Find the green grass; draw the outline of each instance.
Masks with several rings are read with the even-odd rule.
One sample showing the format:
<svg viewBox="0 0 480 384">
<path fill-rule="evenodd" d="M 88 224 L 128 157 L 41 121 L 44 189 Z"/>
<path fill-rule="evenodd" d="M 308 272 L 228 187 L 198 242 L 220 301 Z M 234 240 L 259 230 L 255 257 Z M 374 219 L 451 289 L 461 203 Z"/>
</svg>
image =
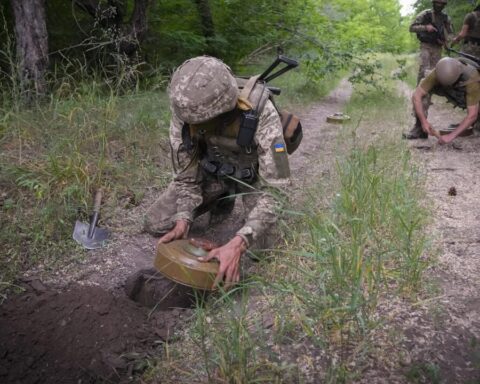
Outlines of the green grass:
<svg viewBox="0 0 480 384">
<path fill-rule="evenodd" d="M 309 192 L 286 211 L 292 215 L 285 224 L 282 249 L 270 252 L 268 260 L 258 264 L 257 274 L 248 291 L 240 288 L 241 295 L 234 292 L 223 296 L 214 304 L 198 310 L 195 324 L 185 332 L 183 341 L 170 348 L 176 351 L 178 359 L 186 359 L 190 366 L 179 369 L 176 358 L 162 362 L 162 367 L 180 382 L 244 383 L 251 382 L 303 382 L 314 377 L 317 382 L 341 383 L 354 381 L 361 374 L 350 365 L 357 352 L 369 348 L 364 338 L 379 320 L 374 317 L 378 302 L 388 295 L 415 298 L 422 288 L 423 273 L 430 264 L 429 245 L 425 233 L 429 212 L 422 200 L 423 180 L 399 134 L 410 120 L 408 102 L 397 90 L 397 83 L 388 76 L 399 64 L 383 56 L 383 73 L 387 74 L 379 89 L 358 85 L 345 111 L 353 117 L 351 123 L 343 128 L 334 150 L 335 158 L 318 158 L 319 163 L 329 163 L 330 176 L 311 183 Z M 167 383 L 170 375 L 160 375 Z"/>
<path fill-rule="evenodd" d="M 360 343 L 364 334 L 375 325 L 372 317 L 379 299 L 386 294 L 414 296 L 422 286 L 422 275 L 429 262 L 424 229 L 429 213 L 422 203 L 422 181 L 406 147 L 399 139 L 401 127 L 407 126 L 410 118 L 404 97 L 397 92 L 390 75 L 399 64 L 382 56 L 384 78 L 376 73 L 366 83 L 382 85 L 372 90 L 359 84 L 345 112 L 352 116 L 352 123 L 344 127 L 335 148 L 335 159 L 319 158 L 318 162 L 330 163 L 329 176 L 311 184 L 306 197 L 291 207 L 283 236 L 284 246 L 256 266 L 259 278 L 198 308 L 193 323 L 179 343 L 168 347 L 168 355 L 146 375 L 154 382 L 157 375 L 165 382 L 275 383 L 302 382 L 308 369 L 325 382 L 348 382 L 357 376 L 349 366 L 349 348 Z M 28 112 L 3 103 L 0 124 L 0 244 L 3 250 L 0 260 L 0 294 L 13 287 L 12 283 L 22 270 L 37 265 L 52 271 L 73 259 L 84 257 L 70 239 L 74 219 L 87 217 L 92 193 L 101 185 L 107 192 L 106 217 L 114 220 L 113 209 L 123 194 L 141 195 L 147 186 L 165 186 L 169 170 L 167 137 L 169 112 L 166 94 L 159 90 L 147 92 L 135 90 L 121 95 L 95 82 L 81 83 L 66 81 L 44 105 Z M 301 73 L 294 71 L 274 81 L 283 91 L 279 104 L 296 109 L 325 94 L 339 82 L 335 76 L 319 85 L 309 82 Z"/>
<path fill-rule="evenodd" d="M 81 84 L 64 95 L 58 89 L 49 101 L 29 110 L 13 108 L 9 103 L 3 105 L 0 127 L 0 223 L 2 227 L 0 241 L 3 251 L 0 260 L 0 281 L 7 282 L 14 280 L 20 270 L 40 264 L 49 269 L 70 261 L 79 254 L 71 240 L 71 233 L 75 219 L 87 219 L 91 209 L 92 196 L 97 188 L 104 187 L 106 191 L 105 218 L 118 202 L 118 198 L 127 194 L 135 196 L 134 200 L 138 200 L 148 185 L 164 186 L 168 177 L 168 166 L 164 159 L 168 157 L 169 146 L 167 142 L 169 113 L 167 97 L 163 91 L 147 92 L 131 92 L 120 95 L 113 92 L 106 92 L 104 87 L 94 82 L 87 84 Z"/>
</svg>

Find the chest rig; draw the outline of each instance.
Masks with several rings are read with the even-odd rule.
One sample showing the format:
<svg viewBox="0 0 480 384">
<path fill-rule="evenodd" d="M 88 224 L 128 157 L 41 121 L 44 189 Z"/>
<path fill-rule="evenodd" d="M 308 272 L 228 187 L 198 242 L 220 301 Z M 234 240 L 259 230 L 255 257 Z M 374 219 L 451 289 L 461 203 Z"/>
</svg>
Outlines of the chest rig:
<svg viewBox="0 0 480 384">
<path fill-rule="evenodd" d="M 255 145 L 242 146 L 237 143 L 237 138 L 242 118 L 240 109 L 235 110 L 203 124 L 193 125 L 188 126 L 189 133 L 192 143 L 192 148 L 195 147 L 199 157 L 199 163 L 203 170 L 209 175 L 222 178 L 234 178 L 249 183 L 255 180 L 258 170 L 258 157 Z"/>
<path fill-rule="evenodd" d="M 428 10 L 425 14 L 421 24 L 424 25 L 432 24 L 438 31 L 431 32 L 425 31 L 417 32 L 417 37 L 419 41 L 435 45 L 439 45 L 446 41 L 446 25 L 448 20 L 448 16 L 445 13 L 441 12 L 439 14 L 435 14 L 433 10 Z"/>
<path fill-rule="evenodd" d="M 258 173 L 258 157 L 257 148 L 254 138 L 258 125 L 260 117 L 268 100 L 273 101 L 272 95 L 280 95 L 280 89 L 268 86 L 267 82 L 296 67 L 299 63 L 294 60 L 279 56 L 273 64 L 262 74 L 250 77 L 236 77 L 239 94 L 236 108 L 232 111 L 219 116 L 205 123 L 193 125 L 184 124 L 182 130 L 182 142 L 185 149 L 196 152 L 202 168 L 207 174 L 222 178 L 235 178 L 251 184 L 256 178 Z M 279 112 L 281 120 L 288 153 L 292 153 L 300 144 L 302 137 L 302 127 L 297 117 L 287 112 Z M 272 74 L 270 73 L 280 64 L 285 64 L 285 67 Z"/>
</svg>

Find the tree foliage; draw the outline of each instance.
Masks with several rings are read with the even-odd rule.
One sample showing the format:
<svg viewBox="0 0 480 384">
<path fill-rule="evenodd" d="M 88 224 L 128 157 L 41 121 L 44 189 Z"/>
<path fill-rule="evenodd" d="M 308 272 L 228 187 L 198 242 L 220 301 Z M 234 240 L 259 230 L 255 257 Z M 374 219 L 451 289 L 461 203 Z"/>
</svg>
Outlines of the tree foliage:
<svg viewBox="0 0 480 384">
<path fill-rule="evenodd" d="M 368 51 L 401 52 L 408 49 L 410 40 L 405 21 L 400 14 L 400 6 L 397 0 L 204 0 L 49 0 L 46 4 L 48 39 L 51 67 L 65 61 L 69 63 L 79 60 L 89 69 L 117 74 L 122 70 L 121 66 L 147 63 L 149 68 L 162 68 L 167 71 L 189 57 L 202 54 L 214 54 L 233 66 L 248 61 L 258 55 L 275 52 L 280 49 L 287 54 L 295 56 L 310 64 L 312 74 L 318 78 L 350 60 L 352 56 Z M 10 4 L 3 2 L 3 14 L 10 29 L 13 23 Z M 144 11 L 143 29 L 135 26 L 135 20 L 139 20 L 138 10 L 141 6 Z M 3 55 L 0 61 L 4 74 L 10 72 L 9 61 Z M 1 49 L 5 52 L 5 39 L 1 39 Z M 126 40 L 130 45 L 130 49 L 125 49 Z"/>
</svg>

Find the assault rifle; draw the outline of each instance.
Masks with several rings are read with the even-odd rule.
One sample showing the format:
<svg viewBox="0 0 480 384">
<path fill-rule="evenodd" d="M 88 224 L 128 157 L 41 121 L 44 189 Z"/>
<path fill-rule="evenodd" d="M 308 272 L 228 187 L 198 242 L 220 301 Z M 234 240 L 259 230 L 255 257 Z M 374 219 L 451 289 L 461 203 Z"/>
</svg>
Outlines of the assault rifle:
<svg viewBox="0 0 480 384">
<path fill-rule="evenodd" d="M 459 51 L 453 49 L 448 47 L 446 47 L 446 49 L 448 52 L 452 52 L 460 56 L 468 59 L 472 61 L 473 61 L 477 68 L 478 69 L 480 70 L 480 59 L 473 55 L 469 54 Z"/>
<path fill-rule="evenodd" d="M 288 71 L 298 66 L 300 64 L 296 60 L 279 55 L 274 62 L 260 75 L 259 80 L 263 80 L 266 83 L 270 81 Z M 278 95 L 281 93 L 281 89 L 276 87 L 268 86 L 268 88 L 273 94 Z M 282 68 L 278 69 L 275 73 L 271 73 L 274 69 L 278 67 L 282 63 L 286 65 Z"/>
</svg>

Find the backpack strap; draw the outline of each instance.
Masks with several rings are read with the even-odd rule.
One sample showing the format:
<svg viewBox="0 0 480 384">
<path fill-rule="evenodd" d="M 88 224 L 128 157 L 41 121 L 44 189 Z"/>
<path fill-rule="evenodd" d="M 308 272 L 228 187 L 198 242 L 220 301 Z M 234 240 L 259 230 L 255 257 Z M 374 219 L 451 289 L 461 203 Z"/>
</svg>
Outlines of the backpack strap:
<svg viewBox="0 0 480 384">
<path fill-rule="evenodd" d="M 239 97 L 245 100 L 249 100 L 250 95 L 257 82 L 258 78 L 259 80 L 260 75 L 256 75 L 249 78 L 248 80 L 241 91 Z"/>
<path fill-rule="evenodd" d="M 240 91 L 239 99 L 237 105 L 242 111 L 239 130 L 236 141 L 238 145 L 245 148 L 247 152 L 251 150 L 251 146 L 253 145 L 254 137 L 257 127 L 260 114 L 261 114 L 270 94 L 266 86 L 263 82 L 259 82 L 260 74 L 249 78 Z"/>
</svg>

